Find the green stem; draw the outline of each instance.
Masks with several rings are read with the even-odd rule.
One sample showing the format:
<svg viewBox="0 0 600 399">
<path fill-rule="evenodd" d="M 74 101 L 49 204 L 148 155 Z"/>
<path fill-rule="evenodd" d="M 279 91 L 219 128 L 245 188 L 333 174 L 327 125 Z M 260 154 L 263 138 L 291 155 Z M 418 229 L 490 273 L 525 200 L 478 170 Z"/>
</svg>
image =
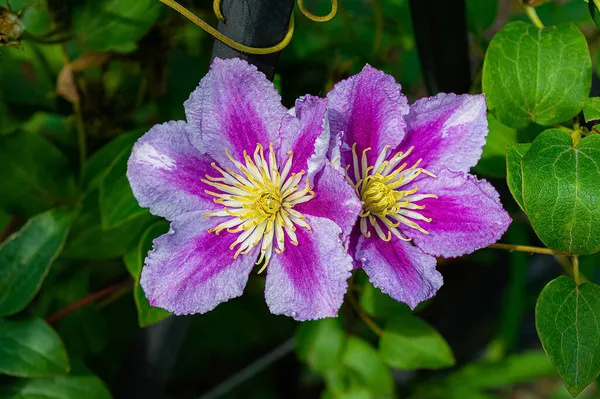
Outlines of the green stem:
<svg viewBox="0 0 600 399">
<path fill-rule="evenodd" d="M 593 0 L 593 2 L 595 5 L 598 11 L 600 12 L 600 0 Z"/>
<path fill-rule="evenodd" d="M 579 262 L 578 255 L 574 255 L 571 257 L 573 269 L 573 276 L 576 284 L 578 287 L 581 283 L 581 277 L 579 269 Z"/>
<path fill-rule="evenodd" d="M 530 246 L 509 244 L 497 243 L 496 244 L 492 244 L 487 247 L 489 248 L 502 249 L 512 251 L 519 251 L 524 252 L 545 254 L 552 255 L 572 255 L 568 252 L 561 251 L 557 251 L 547 248 L 536 247 Z"/>
<path fill-rule="evenodd" d="M 536 11 L 535 8 L 524 4 L 523 7 L 526 14 L 534 25 L 539 28 L 544 28 L 544 26 L 542 22 L 538 16 Z"/>
</svg>

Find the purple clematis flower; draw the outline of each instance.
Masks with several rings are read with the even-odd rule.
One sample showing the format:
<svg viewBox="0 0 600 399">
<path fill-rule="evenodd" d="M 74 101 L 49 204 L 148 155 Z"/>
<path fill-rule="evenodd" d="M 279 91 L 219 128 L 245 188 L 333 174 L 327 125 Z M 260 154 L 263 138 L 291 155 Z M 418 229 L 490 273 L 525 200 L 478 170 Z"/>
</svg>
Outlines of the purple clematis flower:
<svg viewBox="0 0 600 399">
<path fill-rule="evenodd" d="M 151 304 L 177 314 L 205 313 L 220 303 L 241 295 L 255 263 L 267 270 L 265 297 L 271 312 L 303 320 L 335 316 L 342 303 L 352 268 L 352 259 L 346 252 L 343 242 L 347 240 L 361 208 L 361 203 L 341 173 L 333 168 L 326 158 L 330 139 L 327 112 L 327 100 L 309 96 L 297 100 L 294 111 L 283 107 L 276 89 L 256 68 L 239 59 L 217 60 L 184 105 L 188 122 L 171 122 L 155 126 L 135 144 L 128 165 L 128 176 L 134 195 L 142 206 L 172 222 L 170 232 L 156 239 L 142 271 L 141 284 Z"/>
<path fill-rule="evenodd" d="M 434 295 L 443 283 L 441 274 L 436 270 L 436 256 L 455 257 L 469 253 L 498 241 L 512 220 L 501 205 L 498 194 L 492 185 L 467 173 L 479 160 L 488 133 L 484 95 L 466 95 L 444 94 L 422 99 L 409 107 L 400 85 L 390 76 L 367 65 L 359 74 L 337 84 L 328 95 L 332 143 L 330 155 L 335 165 L 346 172 L 346 179 L 355 189 L 363 204 L 358 222 L 351 234 L 349 251 L 353 254 L 356 267 L 362 267 L 373 284 L 395 299 L 408 304 L 411 308 Z"/>
</svg>

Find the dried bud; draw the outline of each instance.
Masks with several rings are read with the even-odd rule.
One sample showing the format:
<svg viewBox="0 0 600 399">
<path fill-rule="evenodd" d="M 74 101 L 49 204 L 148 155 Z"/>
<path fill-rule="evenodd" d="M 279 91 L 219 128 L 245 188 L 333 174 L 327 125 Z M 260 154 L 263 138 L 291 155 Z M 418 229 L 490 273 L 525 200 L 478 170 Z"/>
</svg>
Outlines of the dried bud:
<svg viewBox="0 0 600 399">
<path fill-rule="evenodd" d="M 0 46 L 16 46 L 19 44 L 19 40 L 24 30 L 24 27 L 19 17 L 10 10 L 0 6 Z"/>
</svg>

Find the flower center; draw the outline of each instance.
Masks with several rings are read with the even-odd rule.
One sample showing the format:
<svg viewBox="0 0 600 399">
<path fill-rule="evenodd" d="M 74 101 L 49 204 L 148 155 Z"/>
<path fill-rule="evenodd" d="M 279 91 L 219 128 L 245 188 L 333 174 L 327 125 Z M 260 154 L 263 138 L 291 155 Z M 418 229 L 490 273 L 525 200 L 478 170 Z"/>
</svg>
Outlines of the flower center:
<svg viewBox="0 0 600 399">
<path fill-rule="evenodd" d="M 385 146 L 372 167 L 368 165 L 367 153 L 371 148 L 364 149 L 360 160 L 356 152 L 356 144 L 352 145 L 353 164 L 346 167 L 346 179 L 355 189 L 363 204 L 362 210 L 360 214 L 360 231 L 367 238 L 372 235 L 367 224 L 371 225 L 379 237 L 385 241 L 390 241 L 393 235 L 404 241 L 411 241 L 405 237 L 398 228 L 402 224 L 420 231 L 425 234 L 430 234 L 415 221 L 430 223 L 431 219 L 423 216 L 418 211 L 424 209 L 425 205 L 418 205 L 417 202 L 426 198 L 438 198 L 432 194 L 417 194 L 418 186 L 410 189 L 406 187 L 422 173 L 435 179 L 435 175 L 422 168 L 418 167 L 422 160 L 418 160 L 413 166 L 406 168 L 407 163 L 401 163 L 412 151 L 414 147 L 410 147 L 407 152 L 399 152 L 387 161 L 389 146 Z M 353 179 L 348 172 L 352 166 L 353 172 Z"/>
<path fill-rule="evenodd" d="M 224 206 L 221 210 L 205 214 L 204 217 L 228 217 L 226 221 L 208 230 L 217 234 L 224 230 L 230 233 L 241 233 L 230 247 L 232 250 L 239 246 L 234 255 L 234 260 L 241 254 L 247 254 L 254 247 L 260 245 L 260 256 L 257 263 L 265 262 L 259 272 L 266 268 L 273 252 L 282 253 L 285 249 L 286 235 L 292 244 L 297 246 L 296 225 L 311 230 L 303 214 L 293 209 L 295 205 L 312 200 L 314 194 L 307 177 L 303 189 L 299 185 L 306 171 L 290 174 L 293 158 L 292 151 L 288 152 L 288 158 L 280 171 L 277 161 L 271 142 L 267 161 L 262 145 L 258 143 L 252 158 L 244 150 L 244 163 L 236 160 L 225 150 L 227 156 L 241 173 L 237 173 L 228 168 L 222 169 L 213 162 L 212 166 L 221 174 L 221 177 L 212 177 L 208 175 L 201 181 L 219 190 L 221 192 L 204 191 L 208 194 L 215 197 L 214 202 Z M 274 248 L 273 240 L 277 240 L 277 248 Z"/>
</svg>

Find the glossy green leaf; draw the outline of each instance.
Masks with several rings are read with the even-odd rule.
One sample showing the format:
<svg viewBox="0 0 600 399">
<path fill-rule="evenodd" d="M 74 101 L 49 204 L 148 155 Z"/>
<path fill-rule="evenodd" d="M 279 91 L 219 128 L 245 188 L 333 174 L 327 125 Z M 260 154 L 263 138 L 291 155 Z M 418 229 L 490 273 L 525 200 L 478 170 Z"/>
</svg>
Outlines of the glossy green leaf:
<svg viewBox="0 0 600 399">
<path fill-rule="evenodd" d="M 69 168 L 69 163 L 60 151 L 43 138 L 37 135 L 22 132 L 0 137 L 0 158 L 2 162 L 2 173 L 0 173 L 0 205 L 12 213 L 19 214 L 32 215 L 66 202 L 71 202 L 75 192 L 74 178 Z"/>
<path fill-rule="evenodd" d="M 586 387 L 596 379 L 600 373 L 600 286 L 587 282 L 577 286 L 570 277 L 562 276 L 550 282 L 543 290 L 538 299 L 536 307 L 536 326 L 542 345 L 571 394 L 575 397 Z"/>
<path fill-rule="evenodd" d="M 301 324 L 296 334 L 296 352 L 299 358 L 306 363 L 313 370 L 317 372 L 324 372 L 339 364 L 341 360 L 341 356 L 345 346 L 347 338 L 339 319 L 328 318 L 322 320 L 305 322 Z"/>
<path fill-rule="evenodd" d="M 372 285 L 369 281 L 365 281 L 360 297 L 360 306 L 368 313 L 377 318 L 388 319 L 396 315 L 410 311 L 408 306 L 391 298 L 390 296 L 383 293 L 377 288 Z"/>
<path fill-rule="evenodd" d="M 111 399 L 112 397 L 106 385 L 97 377 L 89 373 L 83 374 L 79 373 L 74 375 L 62 375 L 49 378 L 25 379 L 12 381 L 11 385 L 4 387 L 0 387 L 0 399 Z"/>
<path fill-rule="evenodd" d="M 499 389 L 506 389 L 510 386 L 524 384 L 541 377 L 548 377 L 556 375 L 554 369 L 550 361 L 544 352 L 540 350 L 521 353 L 508 356 L 498 361 L 480 360 L 467 365 L 460 369 L 435 382 L 428 380 L 417 387 L 410 399 L 460 399 L 483 398 L 497 399 L 495 396 L 489 396 L 485 393 Z"/>
<path fill-rule="evenodd" d="M 111 166 L 100 184 L 100 208 L 102 227 L 106 230 L 112 229 L 140 215 L 147 213 L 147 210 L 140 207 L 132 192 L 129 182 L 126 175 L 128 161 L 130 152 L 124 150 Z"/>
<path fill-rule="evenodd" d="M 55 86 L 54 79 L 57 66 L 64 64 L 61 45 L 39 45 L 30 41 L 22 41 L 20 48 L 8 47 L 3 47 L 0 65 L 0 89 L 4 94 L 4 100 L 11 104 L 55 108 Z"/>
<path fill-rule="evenodd" d="M 500 122 L 510 127 L 519 128 L 526 127 L 531 121 L 546 126 L 565 121 L 577 115 L 582 108 L 591 86 L 591 61 L 588 47 L 585 37 L 574 24 L 566 24 L 540 29 L 523 22 L 511 22 L 495 35 L 488 48 L 483 69 L 482 84 L 489 109 Z"/>
<path fill-rule="evenodd" d="M 381 337 L 379 345 L 379 353 L 384 362 L 395 368 L 408 370 L 419 369 L 438 369 L 452 366 L 455 362 L 451 349 L 443 338 L 436 330 L 421 319 L 409 312 L 404 312 L 391 319 L 385 327 L 385 334 Z"/>
<path fill-rule="evenodd" d="M 91 156 L 84 165 L 82 173 L 82 183 L 86 189 L 90 189 L 97 188 L 105 177 L 113 168 L 115 163 L 126 153 L 130 153 L 133 145 L 144 131 L 137 130 L 119 136 L 102 147 Z"/>
<path fill-rule="evenodd" d="M 574 147 L 570 134 L 558 129 L 549 129 L 538 136 L 523 159 L 523 202 L 525 210 L 535 231 L 544 244 L 550 248 L 578 254 L 590 254 L 600 250 L 600 201 L 600 183 L 600 135 L 592 135 L 584 138 Z"/>
<path fill-rule="evenodd" d="M 531 146 L 531 143 L 522 143 L 506 146 L 507 181 L 509 188 L 515 200 L 522 209 L 524 209 L 522 188 L 523 184 L 522 175 L 522 164 L 523 158 Z"/>
<path fill-rule="evenodd" d="M 513 129 L 502 124 L 489 113 L 487 116 L 489 130 L 481 158 L 475 167 L 476 174 L 481 174 L 493 177 L 503 178 L 506 176 L 505 157 L 507 146 L 517 144 L 517 130 Z"/>
<path fill-rule="evenodd" d="M 395 386 L 391 371 L 387 365 L 382 361 L 377 352 L 369 343 L 357 337 L 348 337 L 347 345 L 342 358 L 342 364 L 354 373 L 354 375 L 378 398 L 391 398 L 394 396 Z"/>
<path fill-rule="evenodd" d="M 0 373 L 20 377 L 44 377 L 69 372 L 69 364 L 66 352 L 59 336 L 42 319 L 36 319 L 13 321 L 0 319 Z"/>
<path fill-rule="evenodd" d="M 78 217 L 74 222 L 70 237 L 65 246 L 63 253 L 66 258 L 96 260 L 116 258 L 124 256 L 126 252 L 138 243 L 141 236 L 148 226 L 158 219 L 147 212 L 142 213 L 115 228 L 104 229 L 101 223 L 97 190 L 87 194 L 84 199 L 82 210 Z"/>
<path fill-rule="evenodd" d="M 0 316 L 13 314 L 23 309 L 33 298 L 40 288 L 43 281 L 47 274 L 50 267 L 59 254 L 66 240 L 70 225 L 73 218 L 73 212 L 64 210 L 52 210 L 31 218 L 20 231 L 13 235 L 0 246 Z"/>
<path fill-rule="evenodd" d="M 142 289 L 139 282 L 144 261 L 148 253 L 152 248 L 152 241 L 159 236 L 168 232 L 169 228 L 168 222 L 164 221 L 159 221 L 148 228 L 142 236 L 138 245 L 132 248 L 124 257 L 124 261 L 129 272 L 133 277 L 135 282 L 133 294 L 138 314 L 138 322 L 141 327 L 145 327 L 155 323 L 164 319 L 170 315 L 170 313 L 160 308 L 151 306 Z"/>
<path fill-rule="evenodd" d="M 583 111 L 584 117 L 586 122 L 594 121 L 596 120 L 600 120 L 600 97 L 591 97 L 586 99 L 584 104 Z"/>
<path fill-rule="evenodd" d="M 89 48 L 96 51 L 121 50 L 124 44 L 137 41 L 148 32 L 161 12 L 162 4 L 154 0 L 86 0 L 78 3 L 75 8 L 72 21 L 72 28 L 75 36 Z"/>
</svg>

